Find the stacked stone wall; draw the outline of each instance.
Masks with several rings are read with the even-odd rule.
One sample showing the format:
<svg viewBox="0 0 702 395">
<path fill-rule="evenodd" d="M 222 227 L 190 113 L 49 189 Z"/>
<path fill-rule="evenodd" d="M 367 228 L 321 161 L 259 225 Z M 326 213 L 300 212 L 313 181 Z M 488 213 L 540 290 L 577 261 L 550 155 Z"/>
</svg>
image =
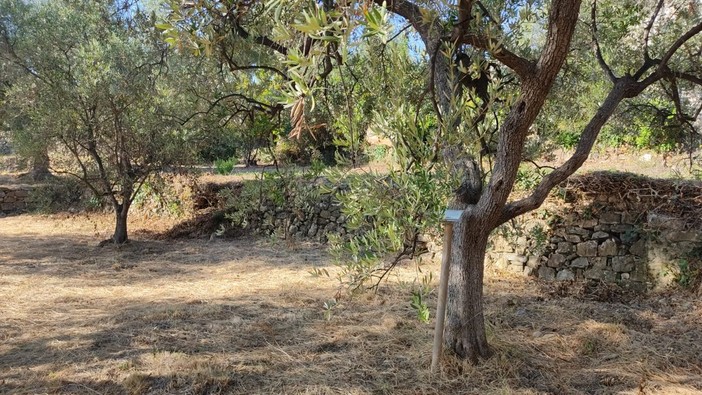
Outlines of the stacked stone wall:
<svg viewBox="0 0 702 395">
<path fill-rule="evenodd" d="M 521 220 L 521 225 L 506 227 L 492 236 L 492 248 L 488 253 L 488 262 L 499 268 L 549 281 L 597 280 L 621 285 L 639 291 L 668 285 L 674 280 L 680 269 L 680 263 L 692 259 L 699 259 L 702 248 L 702 231 L 690 227 L 685 219 L 643 211 L 618 210 L 616 203 L 606 196 L 598 196 L 588 206 L 569 205 L 562 215 L 543 209 Z"/>
<path fill-rule="evenodd" d="M 28 188 L 18 188 L 0 187 L 0 211 L 4 214 L 20 212 L 27 210 L 30 191 Z"/>
<path fill-rule="evenodd" d="M 310 239 L 326 243 L 329 234 L 337 234 L 343 236 L 347 234 L 346 223 L 346 218 L 341 212 L 341 207 L 332 194 L 318 195 L 315 200 L 293 208 L 281 208 L 274 205 L 264 205 L 255 215 L 262 219 L 257 227 L 258 231 L 270 234 L 275 233 L 298 239 Z"/>
</svg>

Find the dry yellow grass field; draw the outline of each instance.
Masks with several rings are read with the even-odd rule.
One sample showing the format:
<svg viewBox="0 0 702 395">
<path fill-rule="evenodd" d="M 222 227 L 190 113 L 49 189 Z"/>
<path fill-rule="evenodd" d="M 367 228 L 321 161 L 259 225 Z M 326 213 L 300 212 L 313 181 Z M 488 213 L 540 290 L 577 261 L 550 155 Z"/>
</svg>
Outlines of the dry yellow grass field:
<svg viewBox="0 0 702 395">
<path fill-rule="evenodd" d="M 399 269 L 379 293 L 349 297 L 340 291 L 333 264 L 322 246 L 302 243 L 293 246 L 272 239 L 196 240 L 165 241 L 150 239 L 150 232 L 165 230 L 171 223 L 134 217 L 131 226 L 134 241 L 124 247 L 96 247 L 110 232 L 110 216 L 97 215 L 25 215 L 0 218 L 0 394 L 551 394 L 702 394 L 702 300 L 687 291 L 636 297 L 618 294 L 606 287 L 571 291 L 500 273 L 488 272 L 485 288 L 488 329 L 495 356 L 474 367 L 445 354 L 440 375 L 430 376 L 429 371 L 433 325 L 420 323 L 408 303 L 417 269 L 411 264 Z M 312 267 L 327 267 L 333 278 L 312 276 Z M 424 264 L 422 271 L 438 273 L 438 261 Z M 324 302 L 340 296 L 335 308 L 325 311 Z M 433 313 L 435 297 L 429 301 Z"/>
</svg>

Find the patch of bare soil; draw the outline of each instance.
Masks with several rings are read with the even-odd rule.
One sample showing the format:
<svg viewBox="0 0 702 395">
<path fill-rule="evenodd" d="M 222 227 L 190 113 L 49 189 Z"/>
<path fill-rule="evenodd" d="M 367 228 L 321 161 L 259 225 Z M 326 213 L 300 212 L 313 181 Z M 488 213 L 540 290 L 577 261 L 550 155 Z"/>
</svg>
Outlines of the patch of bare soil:
<svg viewBox="0 0 702 395">
<path fill-rule="evenodd" d="M 446 353 L 438 376 L 429 375 L 433 325 L 418 322 L 409 300 L 417 270 L 411 266 L 400 268 L 380 292 L 351 298 L 339 293 L 336 271 L 321 245 L 309 244 L 286 245 L 270 239 L 202 240 L 160 241 L 141 236 L 125 246 L 96 248 L 109 217 L 23 215 L 0 219 L 0 393 L 7 394 L 283 394 L 455 394 L 702 394 L 702 301 L 682 292 L 618 299 L 592 297 L 594 290 L 568 294 L 529 280 L 488 271 L 485 288 L 488 329 L 495 356 L 474 367 Z M 137 217 L 130 225 L 137 231 L 171 224 L 141 222 Z M 312 276 L 312 267 L 326 267 L 332 278 Z M 438 262 L 424 265 L 423 272 L 438 272 Z M 337 305 L 325 303 L 338 296 Z"/>
</svg>

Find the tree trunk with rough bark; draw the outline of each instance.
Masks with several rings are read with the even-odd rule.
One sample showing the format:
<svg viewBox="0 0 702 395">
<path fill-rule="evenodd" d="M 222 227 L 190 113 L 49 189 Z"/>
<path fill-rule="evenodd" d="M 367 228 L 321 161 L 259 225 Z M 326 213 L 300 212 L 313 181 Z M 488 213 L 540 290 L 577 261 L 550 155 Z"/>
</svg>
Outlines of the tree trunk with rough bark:
<svg viewBox="0 0 702 395">
<path fill-rule="evenodd" d="M 46 148 L 44 148 L 35 154 L 32 159 L 32 167 L 31 176 L 33 181 L 43 181 L 48 179 L 51 175 L 49 168 L 50 166 L 50 159 Z"/>
<path fill-rule="evenodd" d="M 472 215 L 471 208 L 464 211 L 459 223 L 454 226 L 454 233 L 451 262 L 451 276 L 449 277 L 448 318 L 446 326 L 445 341 L 447 347 L 461 357 L 477 363 L 480 358 L 487 358 L 491 355 L 486 336 L 483 309 L 483 282 L 484 260 L 489 233 L 480 221 Z"/>
<path fill-rule="evenodd" d="M 468 159 L 463 185 L 456 192 L 456 200 L 464 211 L 454 230 L 449 284 L 448 317 L 445 336 L 446 347 L 461 357 L 476 363 L 482 358 L 487 358 L 492 354 L 486 336 L 483 306 L 483 286 L 484 264 L 489 234 L 498 226 L 505 221 L 503 213 L 515 181 L 529 129 L 540 111 L 567 54 L 579 6 L 579 1 L 555 1 L 550 18 L 548 40 L 541 57 L 537 63 L 519 64 L 522 81 L 520 96 L 511 109 L 500 129 L 494 166 L 488 183 L 483 189 L 476 159 Z M 438 91 L 439 97 L 449 95 L 448 91 Z M 434 70 L 440 73 L 445 70 Z"/>
<path fill-rule="evenodd" d="M 127 202 L 115 206 L 115 228 L 112 240 L 114 244 L 123 244 L 128 242 L 128 234 L 127 221 L 128 217 L 129 205 Z"/>
</svg>

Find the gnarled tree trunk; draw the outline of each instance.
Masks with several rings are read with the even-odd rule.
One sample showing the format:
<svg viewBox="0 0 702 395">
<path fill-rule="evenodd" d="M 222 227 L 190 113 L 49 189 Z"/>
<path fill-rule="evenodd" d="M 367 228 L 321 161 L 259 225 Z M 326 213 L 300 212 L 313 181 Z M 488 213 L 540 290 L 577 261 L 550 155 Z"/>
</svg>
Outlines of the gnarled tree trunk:
<svg viewBox="0 0 702 395">
<path fill-rule="evenodd" d="M 462 187 L 457 192 L 457 201 L 465 207 L 459 222 L 455 227 L 452 251 L 451 274 L 449 280 L 448 320 L 446 328 L 445 340 L 447 347 L 461 357 L 476 362 L 481 358 L 488 358 L 491 353 L 486 337 L 483 307 L 483 284 L 484 262 L 489 235 L 496 227 L 505 222 L 505 208 L 515 181 L 529 129 L 540 111 L 567 54 L 579 9 L 579 1 L 575 0 L 554 1 L 549 20 L 548 40 L 538 62 L 505 58 L 507 62 L 511 63 L 522 80 L 521 93 L 500 128 L 497 149 L 489 183 L 483 189 L 476 179 L 478 175 L 475 170 L 467 172 Z M 476 166 L 474 159 L 472 165 Z"/>
<path fill-rule="evenodd" d="M 451 274 L 449 278 L 448 309 L 449 313 L 446 328 L 445 341 L 448 349 L 452 350 L 461 357 L 476 362 L 481 358 L 487 358 L 491 355 L 486 336 L 483 309 L 483 283 L 484 259 L 489 233 L 479 219 L 473 216 L 470 208 L 465 210 L 459 222 L 454 227 L 454 233 L 451 262 Z"/>
</svg>

